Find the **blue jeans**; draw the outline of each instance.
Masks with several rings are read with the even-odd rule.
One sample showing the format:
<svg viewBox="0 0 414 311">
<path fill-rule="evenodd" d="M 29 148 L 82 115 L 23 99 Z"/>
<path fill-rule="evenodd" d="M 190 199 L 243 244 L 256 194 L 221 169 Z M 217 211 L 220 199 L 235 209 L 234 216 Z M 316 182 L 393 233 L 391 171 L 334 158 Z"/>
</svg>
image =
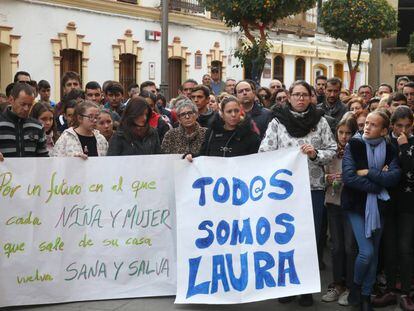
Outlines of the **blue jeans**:
<svg viewBox="0 0 414 311">
<path fill-rule="evenodd" d="M 362 295 L 370 296 L 375 282 L 376 276 L 380 243 L 383 225 L 381 225 L 381 229 L 372 234 L 371 238 L 365 238 L 365 216 L 355 212 L 347 211 L 347 214 L 351 224 L 354 235 L 358 245 L 359 251 L 355 261 L 354 274 L 354 283 L 362 286 Z"/>
</svg>

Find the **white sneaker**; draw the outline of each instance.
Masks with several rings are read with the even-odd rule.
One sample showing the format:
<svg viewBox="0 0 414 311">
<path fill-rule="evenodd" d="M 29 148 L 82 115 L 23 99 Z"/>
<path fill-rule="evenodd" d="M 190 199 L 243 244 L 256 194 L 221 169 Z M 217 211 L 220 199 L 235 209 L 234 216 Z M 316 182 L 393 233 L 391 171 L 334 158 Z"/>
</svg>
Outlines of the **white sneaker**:
<svg viewBox="0 0 414 311">
<path fill-rule="evenodd" d="M 349 291 L 348 289 L 342 293 L 339 297 L 338 300 L 338 304 L 342 306 L 347 306 L 349 305 L 348 301 Z"/>
<path fill-rule="evenodd" d="M 327 293 L 324 295 L 323 295 L 321 300 L 324 302 L 332 302 L 338 300 L 338 299 L 340 295 L 338 290 L 334 287 L 332 288 L 328 288 Z"/>
</svg>

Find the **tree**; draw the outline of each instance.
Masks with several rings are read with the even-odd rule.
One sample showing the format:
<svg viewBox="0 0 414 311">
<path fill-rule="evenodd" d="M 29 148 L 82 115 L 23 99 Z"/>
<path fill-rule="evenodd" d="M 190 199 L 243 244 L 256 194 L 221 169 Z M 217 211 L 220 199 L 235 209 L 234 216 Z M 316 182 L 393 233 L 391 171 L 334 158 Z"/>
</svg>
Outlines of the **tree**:
<svg viewBox="0 0 414 311">
<path fill-rule="evenodd" d="M 204 6 L 209 11 L 221 17 L 228 27 L 239 27 L 249 42 L 242 41 L 239 48 L 234 55 L 239 58 L 244 69 L 246 77 L 254 80 L 259 83 L 261 75 L 263 71 L 266 56 L 270 49 L 270 45 L 268 41 L 268 31 L 276 22 L 276 21 L 285 17 L 303 12 L 315 6 L 316 0 L 220 0 L 199 0 L 199 3 Z M 260 34 L 256 37 L 254 32 Z"/>
<path fill-rule="evenodd" d="M 397 31 L 398 23 L 396 10 L 387 3 L 387 0 L 328 0 L 322 5 L 321 20 L 321 25 L 327 34 L 334 38 L 343 40 L 348 43 L 347 56 L 347 61 L 351 74 L 350 89 L 353 90 L 356 74 L 359 67 L 363 41 L 370 39 L 377 39 L 386 37 Z M 353 44 L 358 46 L 358 57 L 354 66 L 352 62 L 351 53 Z"/>
<path fill-rule="evenodd" d="M 407 48 L 407 52 L 411 62 L 413 63 L 414 61 L 414 34 L 413 32 L 410 36 L 410 40 L 408 45 Z"/>
</svg>

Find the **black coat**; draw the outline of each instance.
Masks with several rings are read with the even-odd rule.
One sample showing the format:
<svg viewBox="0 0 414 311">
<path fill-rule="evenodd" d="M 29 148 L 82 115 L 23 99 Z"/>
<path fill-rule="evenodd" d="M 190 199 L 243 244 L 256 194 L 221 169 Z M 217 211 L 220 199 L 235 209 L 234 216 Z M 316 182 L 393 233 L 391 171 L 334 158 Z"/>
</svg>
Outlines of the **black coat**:
<svg viewBox="0 0 414 311">
<path fill-rule="evenodd" d="M 109 143 L 109 147 L 108 149 L 107 156 L 114 156 L 137 155 L 143 155 L 160 154 L 161 150 L 159 138 L 157 131 L 153 128 L 149 128 L 149 132 L 145 137 L 141 139 L 137 138 L 132 141 L 129 140 L 121 129 L 116 132 L 112 137 Z"/>
<path fill-rule="evenodd" d="M 200 155 L 207 156 L 232 157 L 252 154 L 257 153 L 260 145 L 260 138 L 258 134 L 253 131 L 251 121 L 248 117 L 240 123 L 234 131 L 229 131 L 224 129 L 224 122 L 217 114 L 214 120 L 213 120 L 211 128 L 208 129 L 206 133 L 205 140 L 201 148 Z"/>
<path fill-rule="evenodd" d="M 408 138 L 408 144 L 398 145 L 397 139 L 391 137 L 391 141 L 399 155 L 399 162 L 402 172 L 401 180 L 397 187 L 395 187 L 391 193 L 391 197 L 396 208 L 396 212 L 404 214 L 414 214 L 414 146 L 414 137 Z"/>
<path fill-rule="evenodd" d="M 269 122 L 272 120 L 273 116 L 272 112 L 268 109 L 263 107 L 257 102 L 255 102 L 251 110 L 247 114 L 247 116 L 251 118 L 255 123 L 257 127 L 260 132 L 260 138 L 262 139 L 265 135 Z"/>
<path fill-rule="evenodd" d="M 342 175 L 344 186 L 341 195 L 341 204 L 344 209 L 358 212 L 365 213 L 365 209 L 367 193 L 372 193 L 379 194 L 384 187 L 389 190 L 397 185 L 400 179 L 401 171 L 399 167 L 396 153 L 393 146 L 387 142 L 385 164 L 389 167 L 388 171 L 380 171 L 373 168 L 369 168 L 365 144 L 359 133 L 348 141 L 350 142 L 346 145 L 344 157 L 342 163 Z M 370 169 L 367 176 L 358 176 L 356 172 L 362 169 Z"/>
</svg>

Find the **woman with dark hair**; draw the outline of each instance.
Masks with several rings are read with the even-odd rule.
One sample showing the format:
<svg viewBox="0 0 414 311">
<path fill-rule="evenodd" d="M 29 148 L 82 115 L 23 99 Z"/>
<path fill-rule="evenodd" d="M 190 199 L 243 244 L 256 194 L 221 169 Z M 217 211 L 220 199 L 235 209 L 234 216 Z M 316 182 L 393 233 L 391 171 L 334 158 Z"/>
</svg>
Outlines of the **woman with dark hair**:
<svg viewBox="0 0 414 311">
<path fill-rule="evenodd" d="M 286 89 L 280 88 L 282 89 L 277 89 L 273 94 L 271 100 L 273 106 L 271 108 L 273 111 L 274 107 L 281 107 L 285 105 L 288 101 L 288 92 Z"/>
<path fill-rule="evenodd" d="M 242 116 L 242 108 L 238 99 L 233 96 L 229 96 L 221 101 L 220 114 L 216 114 L 210 128 L 206 131 L 205 139 L 200 151 L 199 156 L 206 156 L 231 157 L 253 154 L 257 153 L 260 143 L 260 138 L 258 134 L 258 130 L 252 123 L 251 119 L 246 117 Z M 187 155 L 187 158 L 190 162 L 192 159 L 191 155 Z"/>
<path fill-rule="evenodd" d="M 43 126 L 46 136 L 47 141 L 46 142 L 46 146 L 49 153 L 53 150 L 55 143 L 59 137 L 58 132 L 57 134 L 56 124 L 54 119 L 53 110 L 48 103 L 43 102 L 39 102 L 34 105 L 30 113 L 31 117 L 39 121 Z"/>
<path fill-rule="evenodd" d="M 159 137 L 156 129 L 152 128 L 149 123 L 151 117 L 152 111 L 144 98 L 140 97 L 137 97 L 130 100 L 126 108 L 120 121 L 119 129 L 117 131 L 112 137 L 109 143 L 108 156 L 133 155 L 141 155 L 160 154 L 161 152 Z"/>
<path fill-rule="evenodd" d="M 96 128 L 96 123 L 98 119 L 99 109 L 97 105 L 93 102 L 87 100 L 81 102 L 76 105 L 71 126 L 66 130 L 62 134 L 57 141 L 51 154 L 51 156 L 62 157 L 69 157 L 76 156 L 85 159 L 90 156 L 105 156 L 108 148 L 108 144 L 105 138 Z"/>
<path fill-rule="evenodd" d="M 257 97 L 258 97 L 261 104 L 266 108 L 270 108 L 271 104 L 271 100 L 272 94 L 269 88 L 264 87 L 260 87 L 257 91 Z"/>
<path fill-rule="evenodd" d="M 173 127 L 169 124 L 169 119 L 166 115 L 165 117 L 161 115 L 159 110 L 156 104 L 157 103 L 157 99 L 156 95 L 151 92 L 147 91 L 143 90 L 145 91 L 141 91 L 140 96 L 145 99 L 145 100 L 151 109 L 151 115 L 149 120 L 149 124 L 152 128 L 157 129 L 158 135 L 159 135 L 159 139 L 162 143 L 164 136 L 168 130 Z"/>
<path fill-rule="evenodd" d="M 324 166 L 328 164 L 334 157 L 336 153 L 337 147 L 333 134 L 327 121 L 323 116 L 324 112 L 311 103 L 311 97 L 312 91 L 310 85 L 304 81 L 295 81 L 289 89 L 289 102 L 282 107 L 278 107 L 273 110 L 274 114 L 274 119 L 269 123 L 265 137 L 261 143 L 259 152 L 264 152 L 293 147 L 298 147 L 302 152 L 308 156 L 310 182 L 316 239 L 318 246 L 319 246 L 321 234 L 324 209 L 325 189 Z M 309 306 L 313 304 L 313 299 L 311 294 L 300 296 L 299 303 L 302 306 Z M 318 247 L 318 253 L 320 259 L 321 257 L 322 249 Z M 281 299 L 282 302 L 288 302 L 291 298 Z"/>
</svg>

